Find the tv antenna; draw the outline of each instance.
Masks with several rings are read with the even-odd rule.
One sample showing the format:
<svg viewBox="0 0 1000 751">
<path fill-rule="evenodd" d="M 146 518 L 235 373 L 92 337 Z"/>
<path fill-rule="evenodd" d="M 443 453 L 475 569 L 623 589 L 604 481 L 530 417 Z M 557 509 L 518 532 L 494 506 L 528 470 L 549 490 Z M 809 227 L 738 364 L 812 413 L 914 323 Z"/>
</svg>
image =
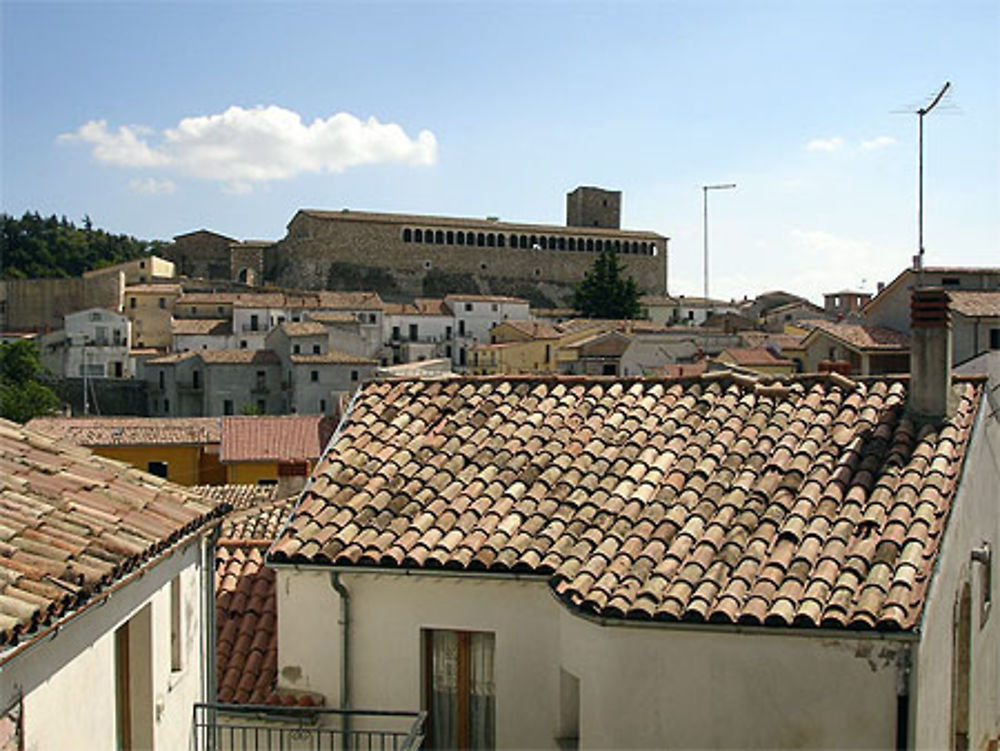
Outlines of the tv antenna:
<svg viewBox="0 0 1000 751">
<path fill-rule="evenodd" d="M 918 252 L 914 259 L 918 276 L 918 286 L 923 287 L 924 252 L 923 231 L 923 118 L 937 107 L 945 97 L 951 86 L 950 82 L 946 81 L 939 91 L 933 96 L 928 104 L 904 111 L 908 113 L 917 114 L 918 118 L 918 242 Z"/>
</svg>

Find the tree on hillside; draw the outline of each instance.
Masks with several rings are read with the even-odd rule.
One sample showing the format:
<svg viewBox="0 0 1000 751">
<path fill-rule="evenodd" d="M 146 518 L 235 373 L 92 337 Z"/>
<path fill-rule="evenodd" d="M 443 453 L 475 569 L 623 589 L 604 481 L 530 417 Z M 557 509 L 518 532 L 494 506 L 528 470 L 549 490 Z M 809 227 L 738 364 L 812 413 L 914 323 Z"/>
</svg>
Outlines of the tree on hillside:
<svg viewBox="0 0 1000 751">
<path fill-rule="evenodd" d="M 22 423 L 34 417 L 51 414 L 57 410 L 60 404 L 59 398 L 51 389 L 38 382 L 38 378 L 44 370 L 39 358 L 38 346 L 29 340 L 19 340 L 8 343 L 0 343 L 0 417 Z"/>
<path fill-rule="evenodd" d="M 6 213 L 0 214 L 0 276 L 6 279 L 68 277 L 81 275 L 84 271 L 141 257 L 156 251 L 163 243 L 142 241 L 130 236 L 113 234 L 94 228 L 89 216 L 83 217 L 84 228 L 78 228 L 64 216 L 43 217 L 36 212 L 27 212 L 19 219 Z"/>
<path fill-rule="evenodd" d="M 573 307 L 586 318 L 609 319 L 634 319 L 640 316 L 639 292 L 636 283 L 631 277 L 625 278 L 616 253 L 605 249 L 600 254 L 591 268 L 576 288 L 573 300 Z"/>
</svg>

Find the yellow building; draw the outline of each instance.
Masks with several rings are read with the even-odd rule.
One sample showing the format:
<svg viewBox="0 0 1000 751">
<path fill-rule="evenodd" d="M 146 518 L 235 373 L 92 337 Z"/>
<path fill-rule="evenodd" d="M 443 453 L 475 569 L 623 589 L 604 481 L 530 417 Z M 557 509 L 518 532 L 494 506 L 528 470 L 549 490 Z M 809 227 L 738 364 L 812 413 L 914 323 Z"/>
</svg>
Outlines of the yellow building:
<svg viewBox="0 0 1000 751">
<path fill-rule="evenodd" d="M 223 427 L 219 418 L 177 418 L 99 417 L 70 418 L 50 417 L 31 420 L 28 427 L 56 438 L 65 443 L 87 447 L 99 455 L 126 463 L 181 485 L 220 484 L 225 482 L 226 472 L 218 460 Z"/>
<path fill-rule="evenodd" d="M 171 323 L 174 304 L 181 294 L 181 286 L 176 284 L 142 284 L 125 287 L 125 313 L 133 323 L 133 347 L 138 348 L 153 348 L 168 349 L 172 342 L 172 334 Z"/>
<path fill-rule="evenodd" d="M 87 271 L 82 276 L 86 279 L 91 279 L 117 273 L 123 274 L 125 285 L 142 285 L 159 281 L 167 281 L 176 278 L 174 262 L 155 256 L 146 256 L 117 264 Z"/>
<path fill-rule="evenodd" d="M 220 460 L 225 469 L 226 483 L 231 484 L 277 484 L 284 493 L 291 493 L 300 489 L 322 454 L 335 428 L 335 422 L 330 418 L 319 415 L 290 416 L 252 416 L 223 418 Z"/>
</svg>

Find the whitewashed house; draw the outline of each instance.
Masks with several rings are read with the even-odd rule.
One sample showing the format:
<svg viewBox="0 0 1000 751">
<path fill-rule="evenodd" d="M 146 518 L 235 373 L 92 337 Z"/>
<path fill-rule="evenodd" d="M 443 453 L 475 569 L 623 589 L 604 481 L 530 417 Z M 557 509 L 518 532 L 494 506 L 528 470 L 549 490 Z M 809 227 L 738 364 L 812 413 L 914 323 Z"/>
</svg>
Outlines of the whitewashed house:
<svg viewBox="0 0 1000 751">
<path fill-rule="evenodd" d="M 1000 507 L 998 503 L 1000 426 L 982 378 L 951 378 L 946 318 L 935 319 L 939 299 L 926 306 L 912 380 L 889 376 L 854 381 L 836 373 L 776 381 L 727 373 L 675 380 L 534 376 L 376 382 L 361 389 L 268 556 L 277 573 L 278 689 L 321 692 L 333 706 L 424 709 L 428 748 L 994 748 L 1000 739 L 1000 622 L 992 611 L 999 575 Z"/>
<path fill-rule="evenodd" d="M 191 491 L 5 421 L 0 421 L 0 526 L 3 530 L 0 568 L 0 742 L 13 749 L 160 749 L 164 751 L 188 748 L 195 705 L 210 696 L 211 661 L 206 659 L 213 566 L 211 538 L 220 510 Z"/>
<path fill-rule="evenodd" d="M 530 318 L 529 303 L 525 299 L 501 296 L 452 294 L 444 298 L 447 307 L 451 310 L 454 317 L 453 331 L 452 360 L 454 364 L 464 368 L 469 364 L 469 349 L 476 345 L 489 342 L 491 330 L 505 320 L 526 320 Z"/>
<path fill-rule="evenodd" d="M 52 372 L 65 377 L 79 378 L 85 375 L 90 378 L 124 378 L 132 375 L 129 368 L 132 325 L 128 317 L 102 308 L 92 308 L 65 315 L 63 330 L 44 335 L 40 340 L 43 362 Z"/>
</svg>

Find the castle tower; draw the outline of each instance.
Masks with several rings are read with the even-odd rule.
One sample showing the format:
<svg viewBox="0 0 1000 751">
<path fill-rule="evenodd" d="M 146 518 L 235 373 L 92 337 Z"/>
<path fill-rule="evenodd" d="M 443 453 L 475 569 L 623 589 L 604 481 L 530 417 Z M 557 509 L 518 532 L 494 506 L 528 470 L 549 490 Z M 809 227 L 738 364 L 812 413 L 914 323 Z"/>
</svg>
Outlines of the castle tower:
<svg viewBox="0 0 1000 751">
<path fill-rule="evenodd" d="M 621 209 L 621 191 L 611 191 L 589 186 L 581 186 L 567 194 L 566 225 L 572 227 L 594 227 L 620 229 Z"/>
</svg>

